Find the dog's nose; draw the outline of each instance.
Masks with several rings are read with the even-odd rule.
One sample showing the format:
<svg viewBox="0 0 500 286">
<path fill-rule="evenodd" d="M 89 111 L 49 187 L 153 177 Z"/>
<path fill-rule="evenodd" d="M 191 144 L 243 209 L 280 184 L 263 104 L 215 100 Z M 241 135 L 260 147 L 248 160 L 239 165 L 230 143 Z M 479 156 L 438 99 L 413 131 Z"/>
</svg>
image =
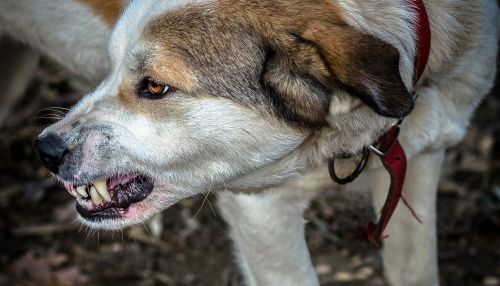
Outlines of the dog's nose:
<svg viewBox="0 0 500 286">
<path fill-rule="evenodd" d="M 44 166 L 53 173 L 57 174 L 60 165 L 67 150 L 67 149 L 62 139 L 54 134 L 49 134 L 42 137 L 37 138 L 34 143 L 34 147 L 39 156 L 43 162 Z"/>
</svg>

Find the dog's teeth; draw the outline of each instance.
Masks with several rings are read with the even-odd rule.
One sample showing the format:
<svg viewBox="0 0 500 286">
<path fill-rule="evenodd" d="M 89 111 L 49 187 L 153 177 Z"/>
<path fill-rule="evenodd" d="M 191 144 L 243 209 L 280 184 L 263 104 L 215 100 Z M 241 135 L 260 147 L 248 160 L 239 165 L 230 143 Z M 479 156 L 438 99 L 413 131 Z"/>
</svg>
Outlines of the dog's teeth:
<svg viewBox="0 0 500 286">
<path fill-rule="evenodd" d="M 105 179 L 101 180 L 100 180 L 93 183 L 93 187 L 94 185 L 96 189 L 100 196 L 105 200 L 109 202 L 111 202 L 111 197 L 107 189 L 107 183 Z"/>
<path fill-rule="evenodd" d="M 86 191 L 86 186 L 78 186 L 76 189 L 76 191 L 80 196 L 84 198 L 88 197 L 88 195 Z"/>
<path fill-rule="evenodd" d="M 99 205 L 103 200 L 103 199 L 99 194 L 94 186 L 93 185 L 90 189 L 90 194 L 92 201 L 95 205 Z"/>
</svg>

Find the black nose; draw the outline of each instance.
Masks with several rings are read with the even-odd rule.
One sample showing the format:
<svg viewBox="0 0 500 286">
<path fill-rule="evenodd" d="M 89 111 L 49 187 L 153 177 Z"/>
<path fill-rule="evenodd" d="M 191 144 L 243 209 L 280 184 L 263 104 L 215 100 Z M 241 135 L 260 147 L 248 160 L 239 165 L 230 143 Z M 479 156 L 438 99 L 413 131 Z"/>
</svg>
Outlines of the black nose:
<svg viewBox="0 0 500 286">
<path fill-rule="evenodd" d="M 34 147 L 39 156 L 43 162 L 44 166 L 53 173 L 57 174 L 60 165 L 67 150 L 67 149 L 62 139 L 54 134 L 49 134 L 42 137 L 37 138 L 34 143 Z"/>
</svg>

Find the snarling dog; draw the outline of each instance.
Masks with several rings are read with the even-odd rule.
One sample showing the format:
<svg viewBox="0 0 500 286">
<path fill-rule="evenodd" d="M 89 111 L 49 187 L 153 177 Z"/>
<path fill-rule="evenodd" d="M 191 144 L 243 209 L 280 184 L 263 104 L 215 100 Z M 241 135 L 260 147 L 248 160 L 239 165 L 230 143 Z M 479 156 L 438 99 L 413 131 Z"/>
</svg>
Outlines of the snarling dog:
<svg viewBox="0 0 500 286">
<path fill-rule="evenodd" d="M 417 222 L 409 208 L 399 207 L 385 230 L 391 237 L 384 242 L 384 263 L 387 278 L 392 285 L 438 285 L 436 245 L 436 191 L 445 148 L 459 142 L 463 137 L 471 115 L 494 81 L 500 21 L 496 1 L 423 1 L 430 26 L 431 44 L 427 67 L 418 83 L 414 82 L 420 42 L 415 23 L 420 20 L 415 3 L 420 1 L 382 0 L 240 1 L 236 0 L 188 1 L 137 0 L 130 3 L 89 1 L 67 1 L 61 6 L 76 11 L 73 17 L 61 17 L 64 22 L 97 15 L 55 41 L 51 29 L 63 28 L 36 17 L 41 26 L 37 31 L 2 14 L 6 32 L 43 49 L 61 52 L 52 55 L 62 63 L 67 60 L 71 69 L 90 68 L 90 72 L 106 70 L 106 76 L 98 88 L 75 105 L 64 119 L 49 127 L 37 138 L 35 145 L 47 168 L 59 178 L 77 199 L 77 209 L 83 223 L 96 228 L 115 229 L 139 223 L 184 198 L 210 190 L 225 189 L 232 191 L 219 196 L 220 211 L 230 226 L 237 258 L 248 285 L 319 285 L 304 239 L 303 211 L 320 188 L 330 182 L 326 165 L 330 159 L 355 157 L 379 140 L 398 121 L 403 118 L 399 140 L 408 158 L 403 194 L 422 223 Z M 374 156 L 367 162 L 375 210 L 382 209 L 389 186 L 389 177 Z M 35 6 L 39 15 L 53 15 L 41 5 L 29 5 L 19 1 L 4 1 L 0 6 L 11 5 L 9 13 Z M 100 48 L 110 32 L 107 59 L 102 49 L 84 50 L 79 46 L 91 43 Z M 70 51 L 59 45 L 51 50 L 51 43 L 69 42 Z M 336 167 L 350 169 L 350 163 Z"/>
</svg>

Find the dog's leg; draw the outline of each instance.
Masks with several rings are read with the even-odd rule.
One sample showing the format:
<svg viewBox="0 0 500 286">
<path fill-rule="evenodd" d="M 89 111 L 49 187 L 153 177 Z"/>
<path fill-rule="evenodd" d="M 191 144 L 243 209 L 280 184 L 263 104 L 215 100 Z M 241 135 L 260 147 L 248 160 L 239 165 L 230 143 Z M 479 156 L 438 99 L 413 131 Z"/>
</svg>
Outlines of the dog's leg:
<svg viewBox="0 0 500 286">
<path fill-rule="evenodd" d="M 3 38 L 0 43 L 0 87 L 1 85 L 3 90 L 0 99 L 0 127 L 3 126 L 11 111 L 16 102 L 21 98 L 25 91 L 33 74 L 34 71 L 38 64 L 39 55 L 36 51 L 29 47 L 12 41 L 6 38 Z"/>
<path fill-rule="evenodd" d="M 304 224 L 303 213 L 312 197 L 312 192 L 298 192 L 272 189 L 258 194 L 238 194 L 223 192 L 219 194 L 218 206 L 223 216 L 230 226 L 237 259 L 248 286 L 272 286 L 276 285 L 289 286 L 295 285 L 299 286 L 320 285 L 310 259 L 304 235 Z"/>
<path fill-rule="evenodd" d="M 439 284 L 438 279 L 436 224 L 436 193 L 443 159 L 445 151 L 442 150 L 419 155 L 409 160 L 403 195 L 422 221 L 421 225 L 402 202 L 398 206 L 385 232 L 389 237 L 384 240 L 383 257 L 386 276 L 390 283 L 395 286 L 434 286 Z M 375 171 L 371 174 L 374 190 L 374 205 L 376 212 L 381 209 L 387 194 L 389 183 L 388 174 L 384 171 Z"/>
<path fill-rule="evenodd" d="M 107 47 L 108 40 L 110 36 L 112 27 L 94 13 L 85 5 L 85 1 L 63 0 L 0 0 L 0 35 L 7 35 L 38 50 L 43 54 L 49 56 L 63 66 L 77 75 L 81 76 L 93 83 L 101 81 L 107 73 L 109 68 L 109 61 Z"/>
</svg>

